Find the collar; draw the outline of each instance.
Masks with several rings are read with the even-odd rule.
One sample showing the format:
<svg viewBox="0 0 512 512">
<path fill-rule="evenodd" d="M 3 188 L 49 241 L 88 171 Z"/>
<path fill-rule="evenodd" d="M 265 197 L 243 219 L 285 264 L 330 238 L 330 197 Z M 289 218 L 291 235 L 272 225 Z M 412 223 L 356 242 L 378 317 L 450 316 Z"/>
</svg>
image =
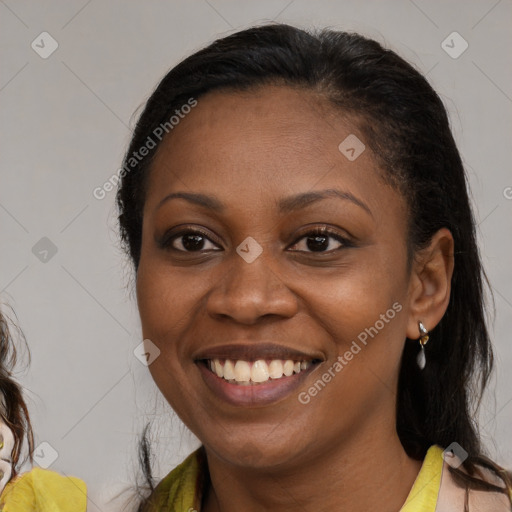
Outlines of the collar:
<svg viewBox="0 0 512 512">
<path fill-rule="evenodd" d="M 399 512 L 460 512 L 464 510 L 465 489 L 457 485 L 447 464 L 443 458 L 443 450 L 440 446 L 432 445 L 427 452 L 420 470 L 405 502 Z M 201 446 L 172 471 L 157 485 L 145 512 L 167 511 L 180 512 L 201 512 L 201 501 L 210 482 L 204 446 Z M 472 490 L 470 502 L 471 510 L 486 512 L 510 512 L 510 503 L 506 495 L 502 493 Z M 496 484 L 490 471 L 482 476 Z"/>
</svg>

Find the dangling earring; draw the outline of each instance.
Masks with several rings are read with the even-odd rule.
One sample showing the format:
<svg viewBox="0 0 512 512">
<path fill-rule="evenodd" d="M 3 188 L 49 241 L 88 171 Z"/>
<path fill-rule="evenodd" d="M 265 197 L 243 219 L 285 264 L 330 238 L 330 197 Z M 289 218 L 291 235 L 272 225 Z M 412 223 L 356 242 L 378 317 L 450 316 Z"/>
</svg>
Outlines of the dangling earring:
<svg viewBox="0 0 512 512">
<path fill-rule="evenodd" d="M 429 339 L 429 332 L 420 320 L 418 323 L 420 334 L 419 340 L 421 347 L 421 349 L 417 357 L 417 363 L 420 369 L 423 370 L 426 364 L 426 359 L 424 346 Z"/>
</svg>

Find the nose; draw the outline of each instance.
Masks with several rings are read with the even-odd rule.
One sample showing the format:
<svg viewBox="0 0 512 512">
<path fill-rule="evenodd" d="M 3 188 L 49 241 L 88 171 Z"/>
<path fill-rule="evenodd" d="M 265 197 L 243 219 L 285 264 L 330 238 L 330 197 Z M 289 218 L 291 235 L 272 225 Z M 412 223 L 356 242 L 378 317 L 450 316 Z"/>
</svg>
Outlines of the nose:
<svg viewBox="0 0 512 512">
<path fill-rule="evenodd" d="M 271 265 L 270 258 L 263 253 L 250 264 L 236 253 L 225 264 L 225 268 L 210 294 L 207 301 L 207 310 L 210 316 L 217 318 L 230 318 L 238 323 L 251 325 L 257 323 L 263 317 L 277 317 L 290 318 L 296 314 L 298 307 L 297 297 L 288 287 L 280 275 L 276 265 Z"/>
</svg>

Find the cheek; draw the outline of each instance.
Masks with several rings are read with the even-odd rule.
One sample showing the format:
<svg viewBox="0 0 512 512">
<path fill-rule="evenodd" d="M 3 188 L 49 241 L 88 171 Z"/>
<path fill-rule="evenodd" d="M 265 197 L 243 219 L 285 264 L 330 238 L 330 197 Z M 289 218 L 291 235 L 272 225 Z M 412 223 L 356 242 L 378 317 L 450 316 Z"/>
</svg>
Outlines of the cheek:
<svg viewBox="0 0 512 512">
<path fill-rule="evenodd" d="M 330 360 L 334 361 L 340 356 L 343 369 L 335 374 L 341 376 L 334 379 L 337 383 L 331 388 L 351 388 L 348 396 L 357 401 L 359 397 L 364 400 L 362 395 L 375 392 L 375 388 L 385 384 L 393 388 L 397 378 L 401 355 L 403 348 L 407 323 L 406 307 L 407 295 L 407 276 L 396 271 L 400 267 L 397 258 L 394 263 L 386 258 L 375 254 L 370 258 L 363 257 L 358 265 L 325 279 L 317 279 L 303 290 L 308 289 L 308 309 L 315 317 L 315 321 L 331 340 Z"/>
<path fill-rule="evenodd" d="M 166 340 L 168 346 L 175 337 L 187 324 L 189 319 L 197 308 L 201 293 L 201 280 L 188 277 L 182 272 L 171 271 L 168 265 L 163 265 L 155 258 L 150 259 L 141 259 L 137 279 L 137 300 L 144 337 L 161 341 Z"/>
<path fill-rule="evenodd" d="M 179 348 L 178 340 L 180 327 L 186 318 L 185 302 L 178 299 L 177 288 L 157 267 L 152 260 L 148 265 L 145 259 L 141 257 L 137 278 L 137 300 L 142 329 L 143 338 L 148 339 L 158 347 L 160 354 L 149 367 L 155 381 L 160 386 L 162 379 L 172 378 L 180 369 L 177 356 Z"/>
<path fill-rule="evenodd" d="M 334 273 L 324 278 L 316 277 L 305 290 L 308 290 L 308 307 L 319 316 L 320 320 L 330 332 L 335 331 L 344 335 L 336 337 L 344 341 L 355 338 L 362 332 L 376 324 L 379 331 L 390 331 L 392 326 L 395 330 L 401 323 L 401 315 L 407 292 L 407 279 L 403 278 L 381 259 L 363 257 L 360 263 L 338 273 Z"/>
<path fill-rule="evenodd" d="M 370 411 L 383 410 L 386 406 L 391 412 L 396 388 L 406 325 L 404 286 L 390 274 L 377 280 L 372 272 L 358 272 L 351 275 L 345 275 L 337 280 L 315 281 L 315 293 L 309 295 L 310 301 L 308 305 L 316 316 L 315 321 L 331 341 L 329 359 L 310 385 L 302 390 L 301 398 L 308 401 L 312 421 L 320 423 L 325 435 L 329 435 L 325 426 L 325 415 L 332 415 L 327 411 L 338 410 L 340 414 L 336 420 L 330 420 L 329 432 L 334 436 L 341 425 L 361 424 Z M 383 418 L 389 419 L 389 415 L 383 414 Z M 319 381 L 328 382 L 325 386 Z"/>
<path fill-rule="evenodd" d="M 197 371 L 192 361 L 183 356 L 183 344 L 179 343 L 180 338 L 191 324 L 190 319 L 194 298 L 190 292 L 193 288 L 190 284 L 182 283 L 163 268 L 159 268 L 158 263 L 153 260 L 146 265 L 147 260 L 141 259 L 137 276 L 137 299 L 142 328 L 143 338 L 151 340 L 160 350 L 159 356 L 150 364 L 148 368 L 155 383 L 169 404 L 187 425 L 192 426 L 196 424 L 187 404 L 197 402 L 196 397 L 192 396 L 192 390 L 186 385 L 191 371 Z M 184 294 L 183 289 L 189 291 Z"/>
<path fill-rule="evenodd" d="M 371 286 L 366 290 L 361 288 L 360 282 L 352 287 L 350 282 L 344 281 L 335 295 L 330 297 L 328 301 L 323 300 L 323 307 L 316 309 L 322 312 L 323 321 L 328 328 L 339 333 L 336 337 L 340 343 L 340 348 L 349 341 L 358 339 L 363 343 L 378 336 L 389 337 L 391 333 L 399 332 L 402 326 L 403 294 L 394 292 L 381 286 Z"/>
</svg>

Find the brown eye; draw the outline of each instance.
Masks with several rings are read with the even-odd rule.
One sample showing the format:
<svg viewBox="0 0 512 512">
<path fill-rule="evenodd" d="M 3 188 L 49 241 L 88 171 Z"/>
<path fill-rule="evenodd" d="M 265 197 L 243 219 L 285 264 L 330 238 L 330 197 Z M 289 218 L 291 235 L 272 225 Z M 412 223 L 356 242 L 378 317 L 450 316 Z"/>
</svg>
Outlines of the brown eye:
<svg viewBox="0 0 512 512">
<path fill-rule="evenodd" d="M 199 230 L 193 230 L 189 229 L 172 235 L 173 236 L 164 236 L 164 239 L 159 244 L 161 248 L 173 250 L 181 252 L 198 252 L 210 250 L 219 250 L 216 245 L 212 242 L 206 234 Z"/>
<path fill-rule="evenodd" d="M 350 241 L 338 233 L 328 229 L 322 228 L 309 231 L 302 236 L 299 241 L 305 240 L 305 243 L 300 244 L 297 241 L 292 247 L 302 246 L 302 248 L 296 249 L 291 249 L 301 252 L 314 252 L 319 253 L 332 252 L 344 247 L 353 246 Z"/>
</svg>

